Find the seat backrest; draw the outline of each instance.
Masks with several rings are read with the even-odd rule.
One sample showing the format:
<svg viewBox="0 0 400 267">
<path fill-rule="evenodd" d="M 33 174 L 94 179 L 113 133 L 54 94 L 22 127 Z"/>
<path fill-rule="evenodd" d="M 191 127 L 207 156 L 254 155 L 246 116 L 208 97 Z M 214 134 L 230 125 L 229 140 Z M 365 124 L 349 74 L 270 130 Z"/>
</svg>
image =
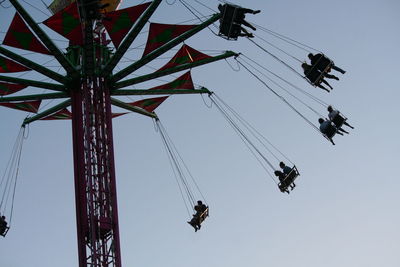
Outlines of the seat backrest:
<svg viewBox="0 0 400 267">
<path fill-rule="evenodd" d="M 321 80 L 323 77 L 322 73 L 314 66 L 309 70 L 310 71 L 305 72 L 305 76 L 306 76 L 311 84 L 315 85 L 319 85 L 321 82 Z"/>
<path fill-rule="evenodd" d="M 315 64 L 320 71 L 326 73 L 331 67 L 333 63 L 333 61 L 332 61 L 324 55 L 322 55 L 317 61 Z"/>
<path fill-rule="evenodd" d="M 296 170 L 292 168 L 291 172 L 286 176 L 285 180 L 288 180 L 288 182 L 292 182 L 297 176 L 297 174 Z"/>
<path fill-rule="evenodd" d="M 293 166 L 290 172 L 286 176 L 284 182 L 287 184 L 289 184 L 293 182 L 297 177 L 298 175 L 299 177 L 299 173 L 296 167 L 297 166 Z"/>
<path fill-rule="evenodd" d="M 240 17 L 240 12 L 241 8 L 238 6 L 230 4 L 224 4 L 221 12 L 222 16 L 220 20 L 219 35 L 229 40 L 234 39 L 232 40 L 237 40 L 241 31 L 240 26 L 237 22 L 239 15 Z"/>
<path fill-rule="evenodd" d="M 203 222 L 205 219 L 206 218 L 209 216 L 209 209 L 207 206 L 206 210 L 201 213 L 199 218 L 200 222 Z"/>
<path fill-rule="evenodd" d="M 5 237 L 7 233 L 10 228 L 9 227 L 5 227 L 5 228 L 1 234 L 0 235 L 4 237 Z"/>
<path fill-rule="evenodd" d="M 337 131 L 337 129 L 334 125 L 330 125 L 330 127 L 328 127 L 325 133 L 325 134 L 328 138 L 332 138 L 336 133 Z"/>
<path fill-rule="evenodd" d="M 338 128 L 340 128 L 344 123 L 347 119 L 348 118 L 345 118 L 340 112 L 330 120 L 335 124 L 335 126 Z"/>
</svg>

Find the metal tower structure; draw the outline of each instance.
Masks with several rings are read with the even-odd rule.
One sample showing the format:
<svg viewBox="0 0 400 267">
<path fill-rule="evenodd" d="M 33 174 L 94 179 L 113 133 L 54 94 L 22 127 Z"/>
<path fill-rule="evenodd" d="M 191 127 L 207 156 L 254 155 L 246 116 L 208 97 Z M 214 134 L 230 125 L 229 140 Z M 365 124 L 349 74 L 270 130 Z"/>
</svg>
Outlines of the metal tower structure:
<svg viewBox="0 0 400 267">
<path fill-rule="evenodd" d="M 157 116 L 154 112 L 121 101 L 112 96 L 129 95 L 164 95 L 209 93 L 206 88 L 191 90 L 180 89 L 146 90 L 134 90 L 125 88 L 135 84 L 237 55 L 233 52 L 228 51 L 218 56 L 183 63 L 145 75 L 132 78 L 126 77 L 143 66 L 221 18 L 221 14 L 215 14 L 202 23 L 193 27 L 148 53 L 140 59 L 118 72 L 113 72 L 116 66 L 161 2 L 157 0 L 150 2 L 113 54 L 109 48 L 104 27 L 100 18 L 100 0 L 78 0 L 79 19 L 83 40 L 81 44 L 71 44 L 64 50 L 59 49 L 45 32 L 17 0 L 9 0 L 19 15 L 38 39 L 66 71 L 67 75 L 62 75 L 0 46 L 0 54 L 11 63 L 20 65 L 42 74 L 54 81 L 49 83 L 35 80 L 24 79 L 0 75 L 0 81 L 8 84 L 37 87 L 55 91 L 51 93 L 19 96 L 8 96 L 0 98 L 0 102 L 14 105 L 46 99 L 65 99 L 61 103 L 24 120 L 23 126 L 54 114 L 70 106 L 71 107 L 76 213 L 79 266 L 104 267 L 110 266 L 121 267 L 121 258 L 118 221 L 118 209 L 114 158 L 111 105 L 154 118 Z"/>
</svg>

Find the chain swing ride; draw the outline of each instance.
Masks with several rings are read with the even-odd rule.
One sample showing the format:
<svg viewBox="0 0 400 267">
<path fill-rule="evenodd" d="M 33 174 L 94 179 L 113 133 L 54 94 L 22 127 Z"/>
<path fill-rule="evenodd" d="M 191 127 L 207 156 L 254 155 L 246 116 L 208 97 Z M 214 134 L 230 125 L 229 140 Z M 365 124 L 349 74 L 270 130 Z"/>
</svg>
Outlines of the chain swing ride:
<svg viewBox="0 0 400 267">
<path fill-rule="evenodd" d="M 209 207 L 194 178 L 183 160 L 154 110 L 170 96 L 180 94 L 208 94 L 212 104 L 220 112 L 275 183 L 282 193 L 290 193 L 296 185 L 295 181 L 300 174 L 295 164 L 291 161 L 263 135 L 215 93 L 202 86 L 195 88 L 189 71 L 193 68 L 228 58 L 234 58 L 239 66 L 260 82 L 269 91 L 287 105 L 313 128 L 331 142 L 334 135 L 348 133 L 341 126 L 352 127 L 345 116 L 336 109 L 260 64 L 243 53 L 226 51 L 213 57 L 184 43 L 190 37 L 219 22 L 217 35 L 229 41 L 235 41 L 240 37 L 248 39 L 251 43 L 315 87 L 330 91 L 324 86 L 333 87 L 324 79 L 340 79 L 330 73 L 332 69 L 345 74 L 334 62 L 321 52 L 290 38 L 263 27 L 246 21 L 246 14 L 258 14 L 261 10 L 254 10 L 227 3 L 219 3 L 217 11 L 196 0 L 194 2 L 217 12 L 213 15 L 205 16 L 185 0 L 174 1 L 180 3 L 194 15 L 199 24 L 170 24 L 150 23 L 147 42 L 140 59 L 130 61 L 128 66 L 115 70 L 162 1 L 154 0 L 118 10 L 121 1 L 103 0 L 80 1 L 54 1 L 48 8 L 54 14 L 42 22 L 45 26 L 68 40 L 69 45 L 61 50 L 17 0 L 8 0 L 16 12 L 0 47 L 0 73 L 24 73 L 18 77 L 0 74 L 0 106 L 35 113 L 24 120 L 5 172 L 0 182 L 0 235 L 5 237 L 11 226 L 19 168 L 26 126 L 40 120 L 72 120 L 75 195 L 79 266 L 121 266 L 112 127 L 112 118 L 132 112 L 152 118 L 166 150 L 189 217 L 189 223 L 197 232 L 209 214 Z M 271 38 L 275 38 L 308 53 L 310 65 L 251 31 L 257 28 Z M 162 67 L 149 74 L 132 76 L 138 70 L 181 43 L 183 43 L 174 56 Z M 57 61 L 65 71 L 65 75 L 18 53 L 20 49 L 48 56 Z M 186 70 L 190 70 L 170 82 L 148 89 L 129 89 L 136 84 L 152 80 Z M 295 106 L 294 101 L 309 109 L 319 117 L 320 126 L 316 125 Z M 265 47 L 269 46 L 298 63 L 296 69 Z M 120 96 L 164 95 L 125 103 Z M 27 87 L 43 88 L 54 92 L 39 94 L 22 94 Z M 27 72 L 34 72 L 50 81 L 20 78 Z M 329 113 L 327 118 L 306 101 L 311 101 L 327 109 Z M 42 102 L 55 100 L 60 102 L 49 108 L 41 107 Z M 122 113 L 112 113 L 112 105 L 127 111 Z M 301 66 L 303 74 L 296 70 Z M 287 166 L 282 159 L 291 164 Z"/>
</svg>

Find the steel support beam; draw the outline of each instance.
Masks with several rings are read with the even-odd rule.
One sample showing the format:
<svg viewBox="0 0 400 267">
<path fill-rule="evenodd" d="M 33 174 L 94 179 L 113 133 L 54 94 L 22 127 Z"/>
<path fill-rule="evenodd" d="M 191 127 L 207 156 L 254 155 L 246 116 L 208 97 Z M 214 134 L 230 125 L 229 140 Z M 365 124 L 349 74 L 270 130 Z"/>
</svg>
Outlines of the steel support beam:
<svg viewBox="0 0 400 267">
<path fill-rule="evenodd" d="M 186 94 L 207 94 L 212 93 L 207 89 L 203 87 L 200 89 L 194 89 L 196 90 L 190 89 L 175 89 L 171 90 L 161 89 L 141 90 L 131 89 L 133 90 L 126 89 L 114 90 L 111 95 L 165 95 Z"/>
<path fill-rule="evenodd" d="M 42 88 L 51 90 L 56 91 L 64 92 L 65 91 L 65 87 L 62 85 L 55 84 L 37 81 L 25 79 L 17 78 L 13 77 L 3 76 L 0 75 L 0 81 L 8 82 L 13 83 L 30 86 Z"/>
<path fill-rule="evenodd" d="M 48 36 L 38 25 L 29 14 L 19 3 L 17 0 L 10 0 L 10 2 L 15 8 L 25 21 L 35 33 L 43 43 L 47 47 L 57 60 L 63 67 L 68 73 L 73 73 L 77 74 L 77 71 L 71 63 L 65 56 L 61 51 L 53 42 Z"/>
<path fill-rule="evenodd" d="M 24 126 L 28 124 L 41 119 L 58 111 L 71 105 L 71 100 L 69 99 L 55 106 L 40 113 L 34 116 L 26 118 L 23 122 L 22 126 Z"/>
<path fill-rule="evenodd" d="M 54 80 L 64 84 L 67 83 L 68 79 L 62 75 L 59 74 L 41 65 L 27 59 L 17 54 L 16 54 L 9 50 L 5 48 L 0 46 L 0 53 L 29 68 L 38 72 Z"/>
<path fill-rule="evenodd" d="M 106 64 L 101 71 L 101 75 L 107 76 L 112 73 L 113 70 L 118 63 L 131 45 L 149 19 L 160 4 L 162 0 L 154 0 L 143 14 L 142 16 L 122 42 L 112 57 Z"/>
<path fill-rule="evenodd" d="M 0 103 L 18 101 L 28 101 L 37 100 L 52 99 L 56 99 L 67 98 L 70 96 L 66 93 L 50 93 L 48 94 L 40 94 L 28 95 L 18 96 L 4 97 L 0 97 Z"/>
<path fill-rule="evenodd" d="M 172 68 L 160 71 L 157 71 L 150 74 L 141 76 L 134 78 L 118 82 L 114 85 L 114 89 L 118 89 L 121 88 L 146 81 L 161 77 L 167 75 L 184 70 L 189 69 L 206 64 L 214 62 L 219 60 L 229 58 L 227 57 L 237 56 L 238 54 L 231 51 L 228 51 L 223 54 L 218 56 L 217 56 L 205 59 L 190 63 L 183 64 Z M 114 91 L 111 93 L 114 94 Z"/>
<path fill-rule="evenodd" d="M 221 14 L 214 14 L 211 18 L 194 28 L 186 32 L 167 43 L 151 52 L 139 60 L 135 62 L 127 67 L 123 69 L 114 75 L 110 77 L 111 81 L 116 82 L 122 79 L 148 63 L 149 62 L 166 52 L 178 44 L 189 38 L 203 29 L 207 27 L 221 18 Z"/>
<path fill-rule="evenodd" d="M 72 115 L 72 130 L 74 173 L 75 197 L 77 231 L 78 255 L 78 267 L 87 267 L 86 261 L 87 257 L 86 246 L 86 240 L 88 229 L 88 215 L 86 209 L 87 204 L 85 176 L 85 157 L 84 152 L 85 144 L 84 135 L 83 106 L 82 108 L 83 97 L 81 88 L 77 88 L 71 91 L 71 97 L 72 103 L 71 107 Z"/>
<path fill-rule="evenodd" d="M 121 101 L 114 98 L 111 98 L 111 104 L 112 104 L 121 108 L 131 111 L 153 118 L 157 118 L 157 115 L 153 112 L 149 112 L 145 110 L 138 107 L 133 106 L 125 103 Z"/>
</svg>

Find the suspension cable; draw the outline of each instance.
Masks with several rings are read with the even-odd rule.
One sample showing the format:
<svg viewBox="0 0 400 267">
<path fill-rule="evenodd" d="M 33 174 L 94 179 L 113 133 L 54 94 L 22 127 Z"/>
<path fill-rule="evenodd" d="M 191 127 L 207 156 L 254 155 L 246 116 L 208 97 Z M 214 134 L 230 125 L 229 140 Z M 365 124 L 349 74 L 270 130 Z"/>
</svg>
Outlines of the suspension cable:
<svg viewBox="0 0 400 267">
<path fill-rule="evenodd" d="M 15 199 L 16 189 L 18 179 L 19 169 L 22 152 L 23 141 L 25 138 L 25 127 L 21 127 L 15 143 L 13 147 L 12 153 L 9 161 L 8 161 L 6 169 L 0 183 L 0 189 L 4 184 L 4 189 L 2 189 L 0 207 L 0 213 L 4 215 L 8 209 L 8 202 L 11 201 L 11 207 L 9 211 L 9 224 L 11 224 L 12 220 Z"/>
<path fill-rule="evenodd" d="M 256 71 L 265 77 L 274 84 L 280 88 L 295 99 L 309 109 L 319 117 L 323 117 L 323 115 L 306 103 L 298 97 L 291 92 L 285 88 L 280 84 L 264 73 L 257 69 L 255 69 Z M 242 59 L 245 62 L 250 65 L 246 60 Z"/>
<path fill-rule="evenodd" d="M 286 36 L 271 30 L 265 27 L 252 23 L 258 28 L 265 32 L 270 34 L 286 42 L 303 50 L 307 52 L 313 52 L 310 50 L 316 51 L 322 53 L 322 52 L 310 46 L 305 44 Z"/>
<path fill-rule="evenodd" d="M 182 174 L 179 169 L 174 157 L 171 149 L 168 143 L 167 139 L 161 129 L 159 122 L 159 120 L 155 119 L 157 130 L 160 134 L 162 141 L 167 152 L 168 158 L 174 174 L 176 182 L 177 182 L 180 193 L 186 209 L 189 217 L 190 217 L 190 210 L 188 205 L 187 200 L 184 195 L 182 187 L 180 181 L 179 183 L 179 179 L 182 180 Z M 190 203 L 190 199 L 188 199 L 189 201 Z"/>
<path fill-rule="evenodd" d="M 254 60 L 250 58 L 244 54 L 240 54 L 242 55 L 253 63 L 279 79 L 284 82 L 288 84 L 297 90 L 324 107 L 327 107 L 328 105 L 327 103 L 317 97 L 316 97 L 292 83 L 283 78 L 265 67 Z"/>
<path fill-rule="evenodd" d="M 212 11 L 213 12 L 217 12 L 217 11 L 208 6 L 201 2 L 197 0 L 195 0 L 195 2 Z"/>
<path fill-rule="evenodd" d="M 161 122 L 159 124 L 164 132 L 176 154 L 179 158 L 181 162 L 185 168 L 191 179 L 197 190 L 206 204 L 207 204 L 207 201 L 199 187 L 198 184 L 194 178 L 187 165 L 180 154 L 172 140 L 169 136 Z"/>
<path fill-rule="evenodd" d="M 12 220 L 13 216 L 14 205 L 15 201 L 16 187 L 18 179 L 19 169 L 22 152 L 22 148 L 23 142 L 24 137 L 25 127 L 22 127 L 22 137 L 20 146 L 18 152 L 16 168 L 14 184 L 13 192 L 12 197 L 11 206 L 10 219 L 9 224 L 11 225 Z"/>
<path fill-rule="evenodd" d="M 234 130 L 238 135 L 249 150 L 260 164 L 262 167 L 274 182 L 276 184 L 278 183 L 277 182 L 271 174 L 272 173 L 268 170 L 264 164 L 266 163 L 272 171 L 275 171 L 275 168 L 271 162 L 266 158 L 243 131 L 234 121 L 229 115 L 227 111 L 221 106 L 221 104 L 217 101 L 218 99 L 212 97 L 213 94 L 210 94 L 209 96 L 213 103 L 225 118 Z M 263 161 L 260 160 L 263 159 Z"/>
<path fill-rule="evenodd" d="M 237 59 L 236 59 L 242 67 L 243 67 L 252 75 L 258 80 L 267 88 L 280 99 L 285 103 L 294 111 L 301 117 L 315 130 L 319 133 L 321 134 L 321 133 L 318 128 L 292 105 L 283 97 L 280 95 L 267 84 L 258 76 L 247 67 L 241 62 Z"/>
<path fill-rule="evenodd" d="M 275 146 L 262 134 L 253 126 L 231 107 L 222 99 L 215 93 L 213 93 L 213 96 L 219 100 L 222 104 L 228 108 L 228 109 L 248 130 L 263 146 L 277 161 L 281 161 L 271 150 L 271 149 L 267 147 L 265 143 L 260 140 L 261 139 L 262 139 L 270 145 L 276 151 L 283 157 L 288 161 L 294 165 L 294 163 L 282 152 Z"/>
<path fill-rule="evenodd" d="M 7 195 L 9 195 L 9 189 L 12 179 L 14 175 L 15 165 L 21 140 L 22 135 L 21 131 L 20 131 L 15 142 L 13 146 L 12 152 L 1 181 L 0 184 L 0 188 L 4 185 L 4 189 L 2 190 L 0 206 L 0 212 L 3 205 L 4 201 L 7 201 Z"/>
<path fill-rule="evenodd" d="M 280 160 L 263 142 L 259 139 L 261 138 L 254 133 L 260 133 L 257 131 L 253 132 L 253 127 L 245 120 L 231 107 L 218 96 L 214 93 L 213 95 L 229 110 L 238 121 L 242 123 L 246 128 L 266 149 L 277 161 L 281 161 Z M 270 143 L 268 140 L 267 142 L 270 144 Z M 266 139 L 265 136 L 264 139 Z"/>
<path fill-rule="evenodd" d="M 269 166 L 272 170 L 276 170 L 274 166 L 261 152 L 251 141 L 248 136 L 244 133 L 242 129 L 239 128 L 239 127 L 228 114 L 226 110 L 217 102 L 212 98 L 210 99 L 214 100 L 214 103 L 218 108 L 224 115 L 232 125 L 238 132 L 239 134 L 243 136 L 243 137 L 251 146 L 265 161 Z"/>
<path fill-rule="evenodd" d="M 181 195 L 184 201 L 189 217 L 191 214 L 189 210 L 195 206 L 196 200 L 195 195 L 191 188 L 190 184 L 184 171 L 190 176 L 191 182 L 195 187 L 202 199 L 207 205 L 207 201 L 198 184 L 194 178 L 183 158 L 178 151 L 175 145 L 172 140 L 169 136 L 165 128 L 159 119 L 155 119 L 157 130 L 161 136 L 172 166 L 174 171 L 175 177 L 178 184 Z M 185 192 L 188 201 L 191 206 L 190 209 L 183 192 Z"/>
<path fill-rule="evenodd" d="M 205 17 L 202 13 L 197 10 L 192 6 L 185 1 L 183 0 L 179 0 L 180 3 L 191 13 L 198 19 L 202 22 L 204 22 L 197 14 L 192 11 L 194 10 L 198 13 L 203 17 Z M 213 31 L 208 25 L 207 27 L 214 35 L 218 36 L 218 34 Z M 212 25 L 216 28 L 218 29 L 218 27 L 213 23 Z"/>
<path fill-rule="evenodd" d="M 296 60 L 301 63 L 303 63 L 303 61 L 292 55 L 275 45 L 263 38 L 258 35 L 255 35 L 255 36 L 263 41 L 269 45 L 280 51 L 286 55 Z"/>
<path fill-rule="evenodd" d="M 288 68 L 301 77 L 304 78 L 304 76 L 300 73 L 297 71 L 292 67 L 281 59 L 267 50 L 263 47 L 250 38 L 246 38 L 262 50 L 268 54 L 279 62 L 286 66 Z"/>
</svg>

